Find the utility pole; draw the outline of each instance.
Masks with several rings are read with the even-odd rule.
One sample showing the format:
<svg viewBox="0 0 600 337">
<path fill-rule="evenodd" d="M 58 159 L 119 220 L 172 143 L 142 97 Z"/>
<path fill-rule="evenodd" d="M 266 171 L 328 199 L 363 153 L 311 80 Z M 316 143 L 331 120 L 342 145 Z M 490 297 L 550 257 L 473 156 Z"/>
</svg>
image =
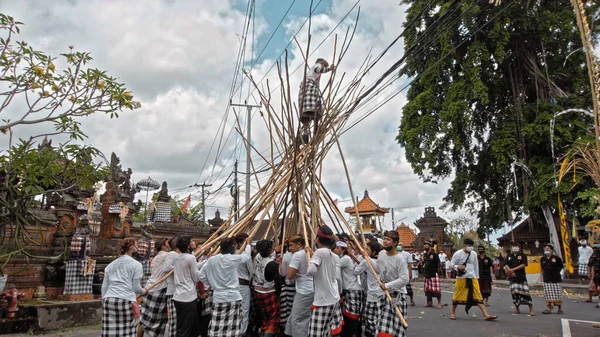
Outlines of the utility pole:
<svg viewBox="0 0 600 337">
<path fill-rule="evenodd" d="M 235 104 L 230 102 L 230 105 L 236 107 L 247 107 L 246 132 L 246 140 L 247 138 L 246 147 L 246 183 L 245 202 L 248 203 L 250 198 L 250 194 L 251 164 L 251 113 L 253 108 L 260 108 L 262 105 L 251 105 L 247 104 L 247 101 L 244 101 L 244 104 Z"/>
<path fill-rule="evenodd" d="M 396 229 L 393 227 L 395 226 L 394 219 L 394 210 L 395 209 L 391 208 L 391 212 L 392 224 L 392 230 Z"/>
<path fill-rule="evenodd" d="M 206 223 L 205 214 L 206 205 L 205 204 L 205 187 L 209 187 L 213 185 L 211 184 L 206 184 L 205 182 L 202 184 L 194 184 L 195 187 L 201 187 L 202 210 L 202 222 L 205 223 Z"/>
</svg>

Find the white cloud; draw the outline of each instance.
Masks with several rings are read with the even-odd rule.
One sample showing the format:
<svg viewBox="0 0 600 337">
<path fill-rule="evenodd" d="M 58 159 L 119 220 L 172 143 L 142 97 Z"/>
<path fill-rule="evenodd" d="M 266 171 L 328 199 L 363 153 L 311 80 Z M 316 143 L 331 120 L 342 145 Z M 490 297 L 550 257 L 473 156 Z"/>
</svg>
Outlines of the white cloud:
<svg viewBox="0 0 600 337">
<path fill-rule="evenodd" d="M 232 169 L 236 136 L 234 130 L 213 170 L 214 157 L 206 158 L 226 107 L 245 14 L 236 9 L 234 0 L 178 1 L 98 1 L 71 2 L 0 1 L 3 11 L 27 23 L 21 36 L 37 48 L 56 55 L 72 44 L 79 50 L 91 51 L 95 59 L 93 66 L 106 70 L 126 83 L 142 101 L 143 108 L 138 111 L 122 113 L 120 119 L 112 120 L 105 116 L 95 116 L 84 121 L 83 128 L 90 137 L 89 142 L 108 154 L 114 150 L 121 159 L 124 167 L 132 167 L 136 181 L 150 175 L 157 181 L 168 180 L 171 191 L 195 183 L 199 176 L 218 188 Z M 439 206 L 449 186 L 447 180 L 437 184 L 424 184 L 414 174 L 395 138 L 406 98 L 403 92 L 340 138 L 349 169 L 355 194 L 361 197 L 365 189 L 369 189 L 371 197 L 383 207 L 395 207 L 397 219 L 407 216 L 405 223 L 412 223 L 422 215 L 424 206 Z M 347 79 L 353 77 L 372 47 L 374 56 L 378 54 L 402 31 L 406 8 L 390 1 L 366 1 L 361 4 L 361 16 L 353 43 L 338 71 L 338 77 L 345 71 Z M 313 17 L 311 52 L 357 1 L 352 0 L 338 0 L 326 13 Z M 324 164 L 324 179 L 334 198 L 349 199 L 348 187 L 339 155 L 334 146 Z M 403 54 L 402 41 L 398 41 L 362 83 L 369 84 Z M 269 147 L 268 131 L 257 113 L 253 120 L 253 144 L 261 151 Z M 351 117 L 350 124 L 407 82 L 400 78 L 371 104 Z M 334 47 L 333 34 L 310 59 L 311 63 L 318 57 L 332 58 Z M 227 188 L 209 199 L 208 204 L 227 208 L 231 202 Z M 296 17 L 286 22 L 283 28 L 289 40 L 306 18 Z M 290 48 L 290 69 L 294 70 L 303 63 L 295 41 Z M 339 53 L 346 30 L 357 16 L 354 11 L 337 30 Z M 253 70 L 253 77 L 259 80 L 273 63 L 272 58 L 261 61 Z M 295 101 L 302 70 L 292 76 L 292 96 Z M 258 17 L 257 34 L 270 34 L 269 27 Z M 272 90 L 280 82 L 274 69 L 267 77 Z M 307 36 L 305 27 L 296 39 L 306 49 Z M 232 114 L 228 120 L 224 140 L 235 121 Z M 234 101 L 247 96 L 247 83 Z M 209 173 L 222 171 L 220 180 L 208 177 Z M 27 135 L 32 129 L 23 128 L 20 134 Z M 244 170 L 245 160 L 242 156 L 239 169 Z M 187 194 L 190 190 L 182 189 L 178 193 Z M 385 222 L 390 226 L 391 216 Z M 206 168 L 200 172 L 206 160 Z"/>
</svg>

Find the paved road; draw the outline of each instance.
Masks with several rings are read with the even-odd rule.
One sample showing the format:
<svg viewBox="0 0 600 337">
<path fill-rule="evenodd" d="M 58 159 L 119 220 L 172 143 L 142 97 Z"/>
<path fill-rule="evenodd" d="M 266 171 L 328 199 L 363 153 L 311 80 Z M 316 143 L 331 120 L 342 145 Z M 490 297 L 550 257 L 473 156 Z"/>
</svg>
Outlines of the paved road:
<svg viewBox="0 0 600 337">
<path fill-rule="evenodd" d="M 600 328 L 593 328 L 589 322 L 595 322 L 600 323 L 600 309 L 591 304 L 583 302 L 584 296 L 573 295 L 572 298 L 563 297 L 565 315 L 542 315 L 545 305 L 540 292 L 534 293 L 534 309 L 537 315 L 533 318 L 525 314 L 513 315 L 512 301 L 508 290 L 504 288 L 494 288 L 488 311 L 500 317 L 496 322 L 487 322 L 483 321 L 480 311 L 476 308 L 471 309 L 470 315 L 465 314 L 464 307 L 457 308 L 457 321 L 449 321 L 450 307 L 446 306 L 442 309 L 424 308 L 425 300 L 422 294 L 421 281 L 413 285 L 416 295 L 415 301 L 417 306 L 408 308 L 407 322 L 410 326 L 408 332 L 408 336 L 434 336 L 457 337 L 471 336 L 504 337 L 600 337 Z M 49 337 L 100 337 L 98 326 L 91 329 L 81 329 L 76 331 L 39 335 Z M 449 285 L 443 284 L 442 303 L 450 305 L 453 288 Z M 9 337 L 24 337 L 29 335 L 5 335 Z M 524 307 L 521 311 L 528 311 Z"/>
</svg>

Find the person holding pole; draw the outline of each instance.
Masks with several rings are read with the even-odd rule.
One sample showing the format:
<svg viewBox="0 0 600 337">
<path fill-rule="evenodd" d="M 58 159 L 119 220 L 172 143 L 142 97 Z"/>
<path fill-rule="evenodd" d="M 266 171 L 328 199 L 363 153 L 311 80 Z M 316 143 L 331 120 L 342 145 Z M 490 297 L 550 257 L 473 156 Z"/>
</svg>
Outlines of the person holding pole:
<svg viewBox="0 0 600 337">
<path fill-rule="evenodd" d="M 390 293 L 391 301 L 386 297 L 381 298 L 379 304 L 381 312 L 378 328 L 378 337 L 406 336 L 406 330 L 401 321 L 395 309 L 396 305 L 399 309 L 404 317 L 407 312 L 406 292 L 405 288 L 409 281 L 409 274 L 407 261 L 399 253 L 396 248 L 399 242 L 399 235 L 397 231 L 386 231 L 383 240 L 383 246 L 384 252 L 380 253 L 378 259 L 378 266 L 380 270 L 381 285 L 381 289 Z"/>
<path fill-rule="evenodd" d="M 296 291 L 294 297 L 291 313 L 287 320 L 285 330 L 286 335 L 294 337 L 306 337 L 308 334 L 308 327 L 311 313 L 310 308 L 313 302 L 314 296 L 313 277 L 308 275 L 307 276 L 308 260 L 306 253 L 305 240 L 302 235 L 294 235 L 289 240 L 289 249 L 294 253 L 288 269 L 287 276 L 287 280 L 295 280 L 295 287 Z"/>
</svg>

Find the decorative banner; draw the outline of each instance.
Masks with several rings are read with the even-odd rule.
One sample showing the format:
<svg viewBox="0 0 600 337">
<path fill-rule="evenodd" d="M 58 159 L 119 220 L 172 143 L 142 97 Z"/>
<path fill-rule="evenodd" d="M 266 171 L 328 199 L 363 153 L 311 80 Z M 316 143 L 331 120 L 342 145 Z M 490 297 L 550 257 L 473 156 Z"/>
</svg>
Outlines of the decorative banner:
<svg viewBox="0 0 600 337">
<path fill-rule="evenodd" d="M 572 263 L 568 235 L 567 221 L 563 207 L 563 204 L 560 197 L 560 193 L 558 193 L 558 210 L 561 222 L 560 231 L 561 238 L 564 251 L 565 252 L 564 261 L 566 265 L 566 268 L 569 273 L 573 273 L 574 269 Z M 570 158 L 566 157 L 561 165 L 559 173 L 559 185 L 562 181 L 562 177 L 567 165 Z M 575 223 L 572 224 L 575 226 Z"/>
<path fill-rule="evenodd" d="M 560 232 L 563 246 L 565 254 L 564 258 L 566 266 L 567 271 L 572 274 L 574 270 L 571 259 L 570 246 L 569 247 L 568 235 L 567 220 L 564 211 L 562 202 L 560 198 L 560 192 L 558 195 L 558 210 L 560 217 L 561 222 L 560 226 L 561 230 Z"/>
</svg>

